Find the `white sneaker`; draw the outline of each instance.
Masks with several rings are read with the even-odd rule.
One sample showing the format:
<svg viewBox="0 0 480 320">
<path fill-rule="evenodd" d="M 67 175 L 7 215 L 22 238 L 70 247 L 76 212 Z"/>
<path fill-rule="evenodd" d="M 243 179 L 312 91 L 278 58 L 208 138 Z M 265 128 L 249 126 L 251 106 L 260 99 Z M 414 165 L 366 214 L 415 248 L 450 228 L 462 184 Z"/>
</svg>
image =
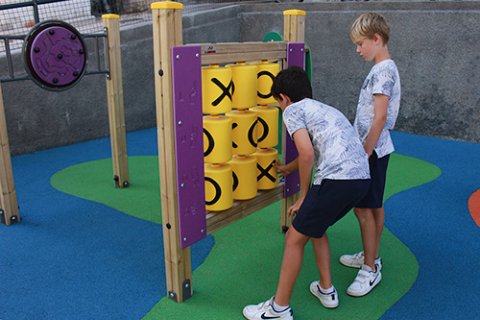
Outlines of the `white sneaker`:
<svg viewBox="0 0 480 320">
<path fill-rule="evenodd" d="M 352 284 L 347 288 L 347 294 L 358 297 L 363 296 L 369 293 L 381 280 L 382 276 L 379 268 L 375 271 L 367 265 L 362 265 L 362 266 Z"/>
<path fill-rule="evenodd" d="M 332 288 L 328 293 L 324 293 L 320 290 L 320 286 L 319 281 L 315 281 L 310 284 L 310 292 L 319 299 L 320 303 L 326 308 L 335 308 L 338 306 L 339 302 L 338 298 L 338 294 L 335 288 L 332 285 Z"/>
<path fill-rule="evenodd" d="M 276 312 L 273 308 L 273 304 L 274 296 L 268 300 L 257 305 L 247 305 L 243 310 L 243 314 L 246 319 L 253 320 L 274 319 L 278 319 L 293 320 L 293 312 L 290 306 L 285 310 L 281 312 Z"/>
<path fill-rule="evenodd" d="M 342 255 L 339 259 L 340 263 L 346 266 L 359 269 L 364 263 L 364 255 L 363 250 L 352 255 Z M 374 262 L 377 266 L 377 267 L 380 271 L 382 268 L 382 261 L 381 257 L 377 257 Z"/>
</svg>

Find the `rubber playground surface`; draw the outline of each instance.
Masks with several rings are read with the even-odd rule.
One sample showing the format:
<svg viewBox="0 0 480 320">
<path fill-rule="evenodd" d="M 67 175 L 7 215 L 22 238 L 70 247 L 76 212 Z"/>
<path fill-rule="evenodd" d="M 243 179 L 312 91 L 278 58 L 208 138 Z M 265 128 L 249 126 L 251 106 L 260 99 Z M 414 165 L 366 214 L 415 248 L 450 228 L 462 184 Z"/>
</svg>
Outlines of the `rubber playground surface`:
<svg viewBox="0 0 480 320">
<path fill-rule="evenodd" d="M 156 129 L 128 133 L 127 138 L 131 187 L 124 189 L 113 189 L 109 139 L 102 139 L 15 157 L 12 161 L 18 200 L 23 222 L 9 227 L 0 224 L 0 302 L 0 320 L 21 319 L 243 319 L 241 312 L 243 305 L 267 300 L 274 293 L 283 250 L 284 236 L 279 230 L 279 202 L 248 217 L 227 226 L 192 246 L 193 284 L 194 296 L 184 303 L 178 304 L 166 298 L 157 155 Z M 467 143 L 394 132 L 393 136 L 397 151 L 391 158 L 386 195 L 386 228 L 382 240 L 383 280 L 367 297 L 355 298 L 346 295 L 345 290 L 356 274 L 356 270 L 341 266 L 337 261 L 341 254 L 354 252 L 361 249 L 359 227 L 352 212 L 328 231 L 331 246 L 333 282 L 340 294 L 340 306 L 334 310 L 325 310 L 308 291 L 309 283 L 318 278 L 311 246 L 307 246 L 302 270 L 292 298 L 295 319 L 480 319 L 480 190 L 480 144 Z"/>
</svg>

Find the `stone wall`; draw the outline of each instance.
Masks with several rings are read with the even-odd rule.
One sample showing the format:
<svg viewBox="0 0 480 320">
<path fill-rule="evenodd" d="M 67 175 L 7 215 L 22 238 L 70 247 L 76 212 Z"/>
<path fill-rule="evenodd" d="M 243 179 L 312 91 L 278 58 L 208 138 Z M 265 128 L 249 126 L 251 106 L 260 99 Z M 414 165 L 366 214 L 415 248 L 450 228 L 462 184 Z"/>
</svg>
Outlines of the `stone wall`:
<svg viewBox="0 0 480 320">
<path fill-rule="evenodd" d="M 353 120 L 360 86 L 372 65 L 358 57 L 349 38 L 349 28 L 356 16 L 363 12 L 372 10 L 384 13 L 392 27 L 390 50 L 401 72 L 403 95 L 397 130 L 418 134 L 480 142 L 480 91 L 477 87 L 480 79 L 480 1 L 459 2 L 350 2 L 317 3 L 234 5 L 191 11 L 186 8 L 183 20 L 184 43 L 260 41 L 267 32 L 276 31 L 283 33 L 283 10 L 294 8 L 306 10 L 306 42 L 311 48 L 313 60 L 313 84 L 315 97 L 338 108 Z M 87 75 L 74 88 L 61 92 L 51 92 L 43 90 L 30 81 L 8 82 L 2 84 L 12 154 L 26 153 L 38 150 L 108 136 L 108 125 L 105 77 L 101 75 Z M 124 93 L 127 131 L 136 130 L 155 126 L 155 109 L 153 75 L 152 28 L 150 22 L 122 29 L 121 40 Z M 5 58 L 0 56 L 0 77 L 6 69 Z M 21 58 L 16 54 L 16 69 L 22 69 Z M 94 57 L 88 62 L 94 64 Z"/>
</svg>

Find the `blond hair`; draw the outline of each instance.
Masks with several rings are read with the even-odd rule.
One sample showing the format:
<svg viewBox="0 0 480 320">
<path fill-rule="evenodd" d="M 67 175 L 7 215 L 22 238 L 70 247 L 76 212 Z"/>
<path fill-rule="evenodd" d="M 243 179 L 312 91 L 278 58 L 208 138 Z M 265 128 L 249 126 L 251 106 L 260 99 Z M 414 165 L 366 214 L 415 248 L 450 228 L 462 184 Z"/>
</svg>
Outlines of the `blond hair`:
<svg viewBox="0 0 480 320">
<path fill-rule="evenodd" d="M 388 43 L 390 30 L 389 26 L 384 16 L 377 13 L 370 12 L 361 15 L 356 19 L 352 25 L 351 30 L 350 36 L 353 42 L 357 42 L 364 38 L 373 39 L 375 34 L 379 34 L 381 37 L 385 46 Z"/>
</svg>

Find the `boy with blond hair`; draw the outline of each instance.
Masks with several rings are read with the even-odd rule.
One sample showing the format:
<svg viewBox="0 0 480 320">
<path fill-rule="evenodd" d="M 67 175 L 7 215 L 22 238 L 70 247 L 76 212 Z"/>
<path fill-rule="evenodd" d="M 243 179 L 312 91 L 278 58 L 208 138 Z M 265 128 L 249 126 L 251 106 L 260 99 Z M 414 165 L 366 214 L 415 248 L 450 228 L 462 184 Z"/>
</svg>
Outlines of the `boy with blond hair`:
<svg viewBox="0 0 480 320">
<path fill-rule="evenodd" d="M 360 269 L 354 281 L 347 289 L 347 293 L 352 296 L 363 296 L 369 293 L 381 280 L 382 261 L 379 255 L 380 240 L 384 224 L 384 215 L 383 200 L 389 156 L 394 150 L 390 132 L 394 127 L 399 111 L 401 90 L 399 74 L 395 63 L 390 56 L 388 46 L 390 29 L 384 17 L 377 13 L 366 13 L 359 16 L 354 22 L 351 28 L 351 38 L 356 46 L 356 51 L 364 60 L 375 62 L 365 80 L 361 89 L 354 124 L 369 159 L 371 178 L 370 192 L 355 206 L 354 211 L 360 225 L 363 247 L 363 251 L 350 255 L 344 255 L 340 257 L 340 262 L 344 265 Z"/>
</svg>

